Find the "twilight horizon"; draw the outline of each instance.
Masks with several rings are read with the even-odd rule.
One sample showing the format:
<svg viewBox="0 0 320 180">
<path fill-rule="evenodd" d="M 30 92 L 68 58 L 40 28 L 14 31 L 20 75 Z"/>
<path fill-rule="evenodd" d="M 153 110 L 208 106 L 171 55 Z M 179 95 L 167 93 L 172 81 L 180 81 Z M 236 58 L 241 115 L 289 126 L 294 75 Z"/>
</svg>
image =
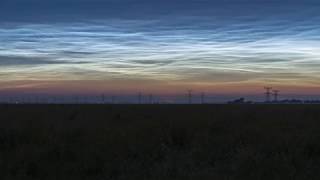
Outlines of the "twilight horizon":
<svg viewBox="0 0 320 180">
<path fill-rule="evenodd" d="M 37 0 L 6 0 L 0 2 L 0 96 L 18 96 L 31 94 L 50 95 L 71 95 L 75 94 L 96 95 L 104 94 L 109 95 L 126 96 L 140 92 L 165 96 L 183 95 L 191 88 L 196 94 L 202 92 L 221 96 L 220 100 L 243 96 L 255 99 L 263 98 L 263 86 L 270 86 L 280 91 L 282 97 L 314 99 L 320 98 L 320 27 L 318 23 L 320 19 L 320 3 L 312 0 L 301 2 L 297 1 L 235 0 L 198 0 L 174 0 L 170 1 L 122 0 L 118 1 L 110 0 L 66 0 L 41 1 Z"/>
</svg>

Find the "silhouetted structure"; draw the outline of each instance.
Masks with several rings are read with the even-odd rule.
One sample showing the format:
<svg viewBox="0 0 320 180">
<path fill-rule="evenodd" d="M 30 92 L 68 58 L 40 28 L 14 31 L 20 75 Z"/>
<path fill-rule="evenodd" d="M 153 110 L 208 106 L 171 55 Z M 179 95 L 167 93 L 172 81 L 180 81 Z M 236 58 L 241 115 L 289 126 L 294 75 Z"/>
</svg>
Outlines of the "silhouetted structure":
<svg viewBox="0 0 320 180">
<path fill-rule="evenodd" d="M 265 94 L 266 96 L 266 100 L 264 101 L 269 102 L 270 102 L 271 91 L 272 87 L 264 87 L 265 91 L 266 90 Z"/>
<path fill-rule="evenodd" d="M 203 91 L 201 94 L 201 104 L 204 104 L 205 102 L 205 93 Z"/>
<path fill-rule="evenodd" d="M 228 104 L 250 104 L 254 103 L 250 101 L 246 101 L 245 98 L 242 98 L 244 97 L 231 101 L 229 101 Z"/>
<path fill-rule="evenodd" d="M 273 90 L 274 102 L 278 102 L 278 96 L 280 91 L 278 90 Z"/>
<path fill-rule="evenodd" d="M 188 102 L 190 105 L 192 102 L 192 90 L 188 90 L 187 92 Z"/>
<path fill-rule="evenodd" d="M 149 94 L 149 103 L 152 104 L 153 104 L 153 94 Z"/>
<path fill-rule="evenodd" d="M 101 97 L 102 99 L 102 104 L 105 104 L 105 95 L 103 93 Z"/>
<path fill-rule="evenodd" d="M 75 104 L 78 104 L 79 102 L 79 97 L 77 96 L 73 97 L 75 98 Z"/>
<path fill-rule="evenodd" d="M 140 91 L 138 94 L 138 104 L 141 104 L 142 102 L 142 93 Z"/>
<path fill-rule="evenodd" d="M 111 96 L 111 103 L 114 104 L 115 104 L 115 100 L 116 100 L 115 96 Z"/>
</svg>

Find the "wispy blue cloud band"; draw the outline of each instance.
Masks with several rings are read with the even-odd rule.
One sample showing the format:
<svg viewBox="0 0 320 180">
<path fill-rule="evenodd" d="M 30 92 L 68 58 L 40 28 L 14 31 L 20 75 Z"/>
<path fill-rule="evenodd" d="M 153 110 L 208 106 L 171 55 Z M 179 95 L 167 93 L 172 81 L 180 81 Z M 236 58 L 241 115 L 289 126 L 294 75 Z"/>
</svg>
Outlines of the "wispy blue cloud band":
<svg viewBox="0 0 320 180">
<path fill-rule="evenodd" d="M 0 27 L 0 73 L 7 77 L 1 80 L 11 81 L 16 80 L 79 80 L 128 79 L 133 78 L 169 81 L 181 81 L 211 83 L 224 82 L 255 81 L 275 81 L 297 83 L 307 82 L 320 84 L 320 27 L 319 23 L 320 15 L 317 11 L 317 6 L 308 6 L 296 11 L 301 6 L 290 6 L 277 9 L 273 4 L 272 9 L 268 6 L 259 10 L 250 8 L 257 6 L 246 5 L 245 7 L 238 6 L 242 10 L 230 8 L 223 9 L 217 8 L 212 10 L 204 8 L 188 9 L 186 13 L 181 8 L 177 16 L 167 15 L 155 15 L 150 18 L 116 18 L 114 13 L 110 18 L 92 18 L 71 22 L 26 22 L 22 23 L 3 21 Z"/>
</svg>

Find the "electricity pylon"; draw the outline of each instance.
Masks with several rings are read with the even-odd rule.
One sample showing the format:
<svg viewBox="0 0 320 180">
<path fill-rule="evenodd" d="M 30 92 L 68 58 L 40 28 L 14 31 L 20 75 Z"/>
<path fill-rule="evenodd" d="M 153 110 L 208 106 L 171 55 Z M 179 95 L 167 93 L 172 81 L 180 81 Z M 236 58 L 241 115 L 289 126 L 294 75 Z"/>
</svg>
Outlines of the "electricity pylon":
<svg viewBox="0 0 320 180">
<path fill-rule="evenodd" d="M 203 91 L 201 94 L 201 104 L 204 104 L 205 102 L 205 93 Z"/>
<path fill-rule="evenodd" d="M 105 95 L 103 93 L 101 97 L 102 99 L 102 104 L 105 104 Z"/>
<path fill-rule="evenodd" d="M 111 104 L 115 104 L 115 96 L 113 94 L 111 97 Z"/>
<path fill-rule="evenodd" d="M 138 104 L 141 104 L 142 102 L 142 93 L 140 91 L 138 94 Z"/>
<path fill-rule="evenodd" d="M 188 90 L 187 92 L 188 102 L 190 104 L 192 104 L 192 90 Z"/>
<path fill-rule="evenodd" d="M 278 90 L 273 90 L 274 101 L 277 102 L 278 100 L 278 96 L 280 91 Z"/>
<path fill-rule="evenodd" d="M 149 103 L 152 104 L 153 104 L 153 94 L 149 94 Z"/>
<path fill-rule="evenodd" d="M 267 91 L 265 92 L 266 98 L 266 102 L 270 102 L 271 91 L 272 87 L 265 87 L 263 88 Z"/>
</svg>

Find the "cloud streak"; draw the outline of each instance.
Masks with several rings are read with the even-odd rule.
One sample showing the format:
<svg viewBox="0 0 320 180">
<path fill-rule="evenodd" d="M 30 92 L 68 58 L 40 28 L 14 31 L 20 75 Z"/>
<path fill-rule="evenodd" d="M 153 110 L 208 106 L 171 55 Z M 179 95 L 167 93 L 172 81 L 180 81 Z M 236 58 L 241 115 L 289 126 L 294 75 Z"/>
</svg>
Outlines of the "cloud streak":
<svg viewBox="0 0 320 180">
<path fill-rule="evenodd" d="M 24 56 L 0 56 L 0 64 L 2 67 L 13 66 L 31 66 L 48 65 L 67 64 L 85 64 L 88 62 L 83 61 L 79 62 L 75 61 L 59 61 L 49 57 L 44 57 Z"/>
<path fill-rule="evenodd" d="M 299 9 L 300 6 L 277 7 L 272 5 L 260 9 L 262 13 L 252 12 L 245 13 L 253 7 L 250 5 L 245 8 L 241 6 L 230 15 L 232 8 L 228 6 L 225 11 L 217 8 L 214 14 L 202 6 L 197 11 L 184 8 L 188 14 L 180 9 L 179 16 L 173 16 L 155 15 L 148 19 L 138 18 L 134 19 L 122 18 L 93 18 L 86 20 L 73 22 L 37 23 L 2 23 L 0 27 L 0 72 L 2 81 L 37 80 L 41 81 L 50 80 L 103 80 L 136 79 L 152 80 L 178 83 L 182 82 L 211 84 L 220 83 L 252 83 L 256 82 L 263 83 L 274 82 L 295 84 L 306 83 L 320 85 L 319 78 L 320 66 L 320 25 L 314 22 L 320 21 L 320 14 L 314 6 L 303 7 L 300 11 L 289 11 Z"/>
</svg>

